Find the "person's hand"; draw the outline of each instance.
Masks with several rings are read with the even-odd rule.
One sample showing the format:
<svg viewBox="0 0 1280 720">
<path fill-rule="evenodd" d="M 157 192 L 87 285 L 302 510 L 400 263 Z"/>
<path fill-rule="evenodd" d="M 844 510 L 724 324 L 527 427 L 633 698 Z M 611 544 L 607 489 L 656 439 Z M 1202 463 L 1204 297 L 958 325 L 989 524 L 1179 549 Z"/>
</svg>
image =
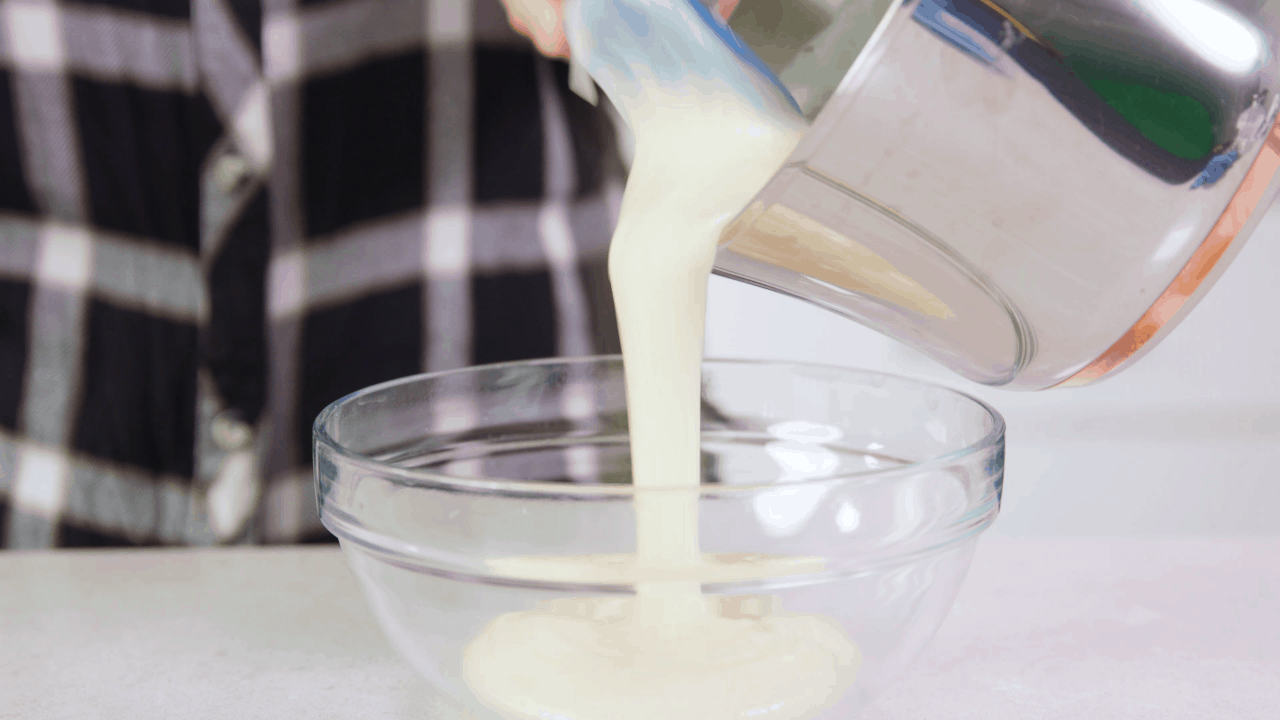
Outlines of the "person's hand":
<svg viewBox="0 0 1280 720">
<path fill-rule="evenodd" d="M 563 27 L 563 0 L 502 0 L 509 22 L 514 29 L 532 40 L 539 51 L 545 55 L 552 57 L 568 58 L 570 51 Z M 713 10 L 725 19 L 729 17 L 740 0 L 715 0 Z"/>
<path fill-rule="evenodd" d="M 502 0 L 511 26 L 518 32 L 530 38 L 541 53 L 550 57 L 568 58 L 569 48 L 563 27 L 563 0 Z"/>
</svg>

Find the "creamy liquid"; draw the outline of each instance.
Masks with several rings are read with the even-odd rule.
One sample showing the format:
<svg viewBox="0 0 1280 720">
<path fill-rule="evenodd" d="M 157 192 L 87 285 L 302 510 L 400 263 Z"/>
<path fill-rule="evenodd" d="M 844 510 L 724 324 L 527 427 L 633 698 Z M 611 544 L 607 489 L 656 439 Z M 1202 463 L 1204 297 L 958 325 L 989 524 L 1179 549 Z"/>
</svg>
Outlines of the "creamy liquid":
<svg viewBox="0 0 1280 720">
<path fill-rule="evenodd" d="M 780 612 L 768 598 L 706 598 L 701 583 L 773 577 L 821 571 L 821 561 L 757 556 L 704 556 L 699 550 L 697 489 L 700 484 L 700 410 L 701 366 L 707 287 L 720 235 L 791 153 L 804 129 L 798 119 L 768 116 L 731 94 L 668 93 L 653 88 L 628 114 L 636 138 L 636 154 L 610 251 L 609 267 L 624 356 L 636 503 L 637 555 L 570 558 L 506 558 L 489 563 L 495 573 L 528 579 L 635 584 L 635 599 L 592 598 L 553 603 L 537 610 L 505 615 L 492 622 L 466 650 L 463 676 L 484 704 L 511 719 L 616 720 L 712 720 L 747 717 L 807 719 L 835 700 L 852 681 L 861 656 L 837 626 L 823 618 Z"/>
</svg>

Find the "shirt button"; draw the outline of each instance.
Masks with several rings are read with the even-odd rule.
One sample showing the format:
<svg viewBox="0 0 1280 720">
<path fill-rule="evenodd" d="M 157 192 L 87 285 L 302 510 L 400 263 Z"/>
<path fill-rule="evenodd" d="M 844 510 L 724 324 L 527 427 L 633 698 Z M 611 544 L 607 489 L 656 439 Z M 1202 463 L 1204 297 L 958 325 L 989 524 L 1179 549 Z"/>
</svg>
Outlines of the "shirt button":
<svg viewBox="0 0 1280 720">
<path fill-rule="evenodd" d="M 246 447 L 252 439 L 252 430 L 247 424 L 241 421 L 230 411 L 224 411 L 216 416 L 212 422 L 211 434 L 214 441 L 223 451 L 234 451 Z"/>
<path fill-rule="evenodd" d="M 229 193 L 235 191 L 245 180 L 249 174 L 250 168 L 248 161 L 240 155 L 232 153 L 225 153 L 216 160 L 213 170 L 215 181 L 222 190 Z"/>
</svg>

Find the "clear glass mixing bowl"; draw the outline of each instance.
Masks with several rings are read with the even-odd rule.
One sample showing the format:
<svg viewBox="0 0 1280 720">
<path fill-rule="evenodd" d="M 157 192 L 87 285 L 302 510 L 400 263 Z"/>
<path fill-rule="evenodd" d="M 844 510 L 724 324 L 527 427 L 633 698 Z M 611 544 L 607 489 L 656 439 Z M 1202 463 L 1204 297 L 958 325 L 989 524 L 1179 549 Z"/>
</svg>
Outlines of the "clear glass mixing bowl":
<svg viewBox="0 0 1280 720">
<path fill-rule="evenodd" d="M 625 572 L 585 577 L 552 573 L 554 563 L 513 575 L 493 563 L 514 556 L 628 555 L 636 551 L 635 501 L 647 493 L 683 494 L 696 508 L 701 549 L 729 565 L 761 556 L 807 559 L 756 566 L 764 571 L 691 578 L 716 614 L 749 628 L 766 617 L 811 618 L 844 636 L 855 655 L 820 704 L 770 703 L 765 689 L 758 707 L 742 707 L 748 692 L 736 692 L 698 720 L 735 717 L 844 719 L 852 717 L 926 645 L 950 609 L 969 565 L 976 539 L 999 513 L 1003 470 L 1004 422 L 996 410 L 965 394 L 909 379 L 839 368 L 792 363 L 717 361 L 704 362 L 702 441 L 704 478 L 698 490 L 632 488 L 622 361 L 617 357 L 501 364 L 400 379 L 351 394 L 327 407 L 315 422 L 315 480 L 323 522 L 337 537 L 387 638 L 424 678 L 480 718 L 558 718 L 562 720 L 628 720 L 641 712 L 682 720 L 689 705 L 674 688 L 648 687 L 599 709 L 575 712 L 570 701 L 539 708 L 537 691 L 525 692 L 523 712 L 492 701 L 492 681 L 500 686 L 512 672 L 466 666 L 467 649 L 496 619 L 509 613 L 577 613 L 580 628 L 635 600 L 640 581 Z M 658 633 L 649 633 L 648 660 L 669 652 L 673 667 L 688 660 L 690 633 L 671 635 L 669 650 Z M 635 686 L 636 662 L 612 658 L 593 665 L 597 683 L 611 684 L 611 671 Z M 691 579 L 651 569 L 643 582 Z M 752 661 L 739 653 L 721 665 Z M 537 675 L 537 661 L 522 666 Z M 777 638 L 754 636 L 766 646 Z"/>
</svg>

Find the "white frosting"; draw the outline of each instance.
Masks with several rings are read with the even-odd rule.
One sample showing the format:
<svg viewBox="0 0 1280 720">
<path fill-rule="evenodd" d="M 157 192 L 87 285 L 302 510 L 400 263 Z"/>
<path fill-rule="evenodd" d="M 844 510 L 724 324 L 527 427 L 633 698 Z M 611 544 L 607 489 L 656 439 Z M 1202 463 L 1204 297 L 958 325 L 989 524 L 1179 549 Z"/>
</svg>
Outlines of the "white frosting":
<svg viewBox="0 0 1280 720">
<path fill-rule="evenodd" d="M 535 580 L 635 584 L 634 599 L 586 599 L 552 603 L 540 609 L 504 615 L 494 620 L 466 650 L 463 675 L 483 703 L 511 720 L 712 720 L 749 717 L 807 719 L 835 700 L 852 681 L 861 660 L 858 651 L 835 624 L 818 617 L 770 611 L 753 615 L 701 594 L 701 583 L 820 572 L 820 560 L 702 555 L 698 544 L 697 489 L 700 483 L 700 411 L 701 363 L 707 285 L 720 235 L 790 154 L 805 129 L 797 118 L 764 114 L 730 93 L 667 92 L 652 86 L 626 111 L 635 135 L 636 153 L 610 252 L 609 265 L 625 363 L 638 533 L 636 555 L 575 558 L 507 558 L 489 563 L 498 574 Z"/>
<path fill-rule="evenodd" d="M 465 661 L 466 681 L 484 703 L 512 720 L 685 720 L 735 720 L 748 717 L 799 719 L 812 717 L 834 701 L 853 678 L 860 660 L 856 649 L 836 626 L 816 616 L 775 613 L 759 617 L 729 617 L 711 612 L 702 620 L 690 624 L 658 622 L 662 603 L 640 598 L 624 600 L 592 599 L 554 603 L 544 609 L 500 616 L 468 647 Z M 659 606 L 638 610 L 645 603 Z"/>
</svg>

